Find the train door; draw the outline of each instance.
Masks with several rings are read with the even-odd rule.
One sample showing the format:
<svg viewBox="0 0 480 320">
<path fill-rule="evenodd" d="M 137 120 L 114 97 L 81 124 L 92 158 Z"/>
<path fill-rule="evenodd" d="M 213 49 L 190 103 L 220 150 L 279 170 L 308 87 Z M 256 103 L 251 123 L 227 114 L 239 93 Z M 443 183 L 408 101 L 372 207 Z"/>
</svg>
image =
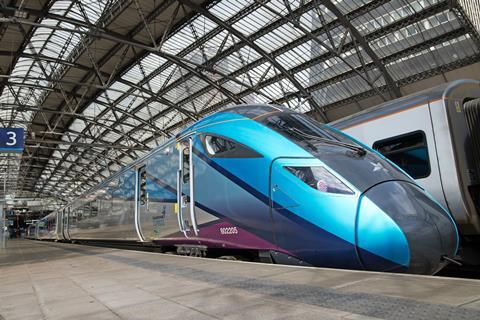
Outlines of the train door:
<svg viewBox="0 0 480 320">
<path fill-rule="evenodd" d="M 359 268 L 355 247 L 348 242 L 338 240 L 338 238 L 319 226 L 323 226 L 334 230 L 341 224 L 346 231 L 344 236 L 354 238 L 352 230 L 354 230 L 358 197 L 351 189 L 326 169 L 321 161 L 315 158 L 276 158 L 271 165 L 270 188 L 270 203 L 276 243 L 279 250 L 273 255 L 274 260 L 280 263 L 305 265 L 305 260 L 313 264 L 320 264 L 330 267 L 335 267 L 335 262 L 340 257 L 344 263 L 352 268 Z M 333 196 L 327 190 L 333 185 L 343 191 Z M 298 259 L 286 256 L 280 253 L 285 251 L 294 254 Z M 332 215 L 332 211 L 338 212 L 338 215 Z"/>
<path fill-rule="evenodd" d="M 60 240 L 64 240 L 63 231 L 63 226 L 64 228 L 63 221 L 63 209 L 62 209 L 58 211 L 57 222 L 57 239 Z"/>
<path fill-rule="evenodd" d="M 63 226 L 62 230 L 64 239 L 66 240 L 70 240 L 69 229 L 69 223 L 70 207 L 68 207 L 63 209 L 63 213 L 62 218 Z"/>
<path fill-rule="evenodd" d="M 275 238 L 276 244 L 279 248 L 286 249 L 291 245 L 293 249 L 297 244 L 293 243 L 297 240 L 304 241 L 301 235 L 305 234 L 304 230 L 299 229 L 297 223 L 287 220 L 295 215 L 289 211 L 295 210 L 300 205 L 294 199 L 294 195 L 290 195 L 290 185 L 294 182 L 287 180 L 293 178 L 291 174 L 284 168 L 286 164 L 290 164 L 295 159 L 280 159 L 275 160 L 272 164 L 271 168 L 270 185 L 270 193 L 271 197 L 270 202 L 273 224 L 275 228 Z"/>
<path fill-rule="evenodd" d="M 179 232 L 178 228 L 177 215 L 175 211 L 177 200 L 176 179 L 178 167 L 178 153 L 175 147 L 175 140 L 154 153 L 141 164 L 137 169 L 138 180 L 137 211 L 137 226 L 138 230 L 141 234 L 143 241 L 151 241 L 163 238 L 174 237 Z"/>
<path fill-rule="evenodd" d="M 63 212 L 62 210 L 58 210 L 56 213 L 56 218 L 55 216 L 56 221 L 55 238 L 57 240 L 62 240 L 63 238 L 62 228 L 63 228 L 62 212 Z"/>
<path fill-rule="evenodd" d="M 145 237 L 143 234 L 141 220 L 141 214 L 145 216 L 145 213 L 148 209 L 148 194 L 146 189 L 147 183 L 147 174 L 145 165 L 136 169 L 135 197 L 134 218 L 135 227 L 139 241 L 145 241 Z"/>
<path fill-rule="evenodd" d="M 177 182 L 177 200 L 176 207 L 179 229 L 186 238 L 199 236 L 199 230 L 197 220 L 195 204 L 195 186 L 196 180 L 195 171 L 196 165 L 193 152 L 194 148 L 195 135 L 190 135 L 177 142 L 178 159 Z"/>
</svg>

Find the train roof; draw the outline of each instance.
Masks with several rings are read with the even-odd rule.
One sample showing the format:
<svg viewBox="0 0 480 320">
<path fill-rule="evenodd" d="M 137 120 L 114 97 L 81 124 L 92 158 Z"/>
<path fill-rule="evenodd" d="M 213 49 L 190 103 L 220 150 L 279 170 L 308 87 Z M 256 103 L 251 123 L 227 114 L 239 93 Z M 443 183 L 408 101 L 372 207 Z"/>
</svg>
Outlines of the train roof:
<svg viewBox="0 0 480 320">
<path fill-rule="evenodd" d="M 247 104 L 243 105 L 240 105 L 229 108 L 220 112 L 227 112 L 239 114 L 252 119 L 253 118 L 260 116 L 264 114 L 278 111 L 281 112 L 293 112 L 293 110 L 281 105 L 269 104 Z"/>
<path fill-rule="evenodd" d="M 155 147 L 146 154 L 121 168 L 121 169 L 114 173 L 98 184 L 87 190 L 77 197 L 71 200 L 65 205 L 60 210 L 71 205 L 77 200 L 89 195 L 108 184 L 111 181 L 125 173 L 125 171 L 143 162 L 159 150 L 160 150 L 178 137 L 178 135 L 164 141 L 159 145 Z M 217 113 L 222 113 L 226 112 L 239 114 L 249 118 L 254 118 L 264 114 L 277 111 L 286 112 L 293 112 L 295 111 L 283 106 L 271 104 L 245 104 L 235 106 L 216 112 Z"/>
<path fill-rule="evenodd" d="M 376 106 L 367 109 L 355 114 L 343 118 L 330 123 L 334 127 L 338 129 L 343 129 L 369 120 L 375 118 L 388 114 L 404 110 L 417 105 L 421 105 L 428 102 L 444 98 L 449 98 L 453 92 L 460 87 L 467 84 L 472 85 L 470 84 L 479 85 L 479 95 L 480 93 L 480 81 L 467 79 L 464 79 L 442 84 L 435 87 L 423 90 L 394 100 L 388 101 Z"/>
</svg>

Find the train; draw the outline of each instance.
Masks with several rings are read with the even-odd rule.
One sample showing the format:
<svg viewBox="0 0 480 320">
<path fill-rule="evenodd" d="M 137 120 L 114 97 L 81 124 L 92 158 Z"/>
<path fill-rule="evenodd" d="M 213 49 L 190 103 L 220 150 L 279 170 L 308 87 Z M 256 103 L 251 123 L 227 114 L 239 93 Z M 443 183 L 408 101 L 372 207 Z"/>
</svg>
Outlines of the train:
<svg viewBox="0 0 480 320">
<path fill-rule="evenodd" d="M 451 212 L 463 237 L 471 243 L 478 243 L 480 236 L 480 80 L 461 79 L 394 100 L 385 103 L 331 123 L 333 127 L 342 131 L 378 151 L 395 163 L 412 177 L 446 208 Z"/>
<path fill-rule="evenodd" d="M 197 122 L 70 203 L 40 220 L 36 225 L 34 239 L 79 242 L 124 242 L 159 248 L 163 251 L 206 256 L 225 255 L 254 257 L 260 261 L 295 265 L 422 274 L 434 274 L 456 258 L 459 247 L 459 234 L 455 223 L 449 212 L 400 168 L 378 152 L 330 126 L 317 122 L 308 116 L 281 106 L 268 104 L 236 106 L 213 114 Z"/>
</svg>

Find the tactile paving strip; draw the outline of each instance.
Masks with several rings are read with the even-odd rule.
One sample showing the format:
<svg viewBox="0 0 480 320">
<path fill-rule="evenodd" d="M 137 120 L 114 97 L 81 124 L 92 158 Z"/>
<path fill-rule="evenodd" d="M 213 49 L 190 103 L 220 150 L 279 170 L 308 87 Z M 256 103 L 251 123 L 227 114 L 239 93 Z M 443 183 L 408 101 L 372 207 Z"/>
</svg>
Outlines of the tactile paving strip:
<svg viewBox="0 0 480 320">
<path fill-rule="evenodd" d="M 207 282 L 220 286 L 245 290 L 257 294 L 261 294 L 273 298 L 280 299 L 348 312 L 376 318 L 391 319 L 463 319 L 467 320 L 480 319 L 480 311 L 468 308 L 422 302 L 408 299 L 391 297 L 373 294 L 344 292 L 335 289 L 304 285 L 289 284 L 265 279 L 227 275 L 195 268 L 183 266 L 178 264 L 165 264 L 160 261 L 153 262 L 120 255 L 111 252 L 98 255 L 103 258 L 152 271 L 156 271 L 186 278 L 191 280 Z M 87 253 L 88 250 L 81 247 L 71 246 L 68 250 Z M 67 249 L 63 245 L 61 249 Z"/>
</svg>

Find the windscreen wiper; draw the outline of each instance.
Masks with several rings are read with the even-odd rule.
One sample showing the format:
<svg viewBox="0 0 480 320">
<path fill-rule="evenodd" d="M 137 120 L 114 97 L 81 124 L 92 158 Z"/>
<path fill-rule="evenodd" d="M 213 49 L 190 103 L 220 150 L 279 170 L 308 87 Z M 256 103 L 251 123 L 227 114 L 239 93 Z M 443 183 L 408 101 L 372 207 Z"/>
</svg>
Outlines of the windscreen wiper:
<svg viewBox="0 0 480 320">
<path fill-rule="evenodd" d="M 308 138 L 299 130 L 293 130 L 296 128 L 289 128 L 285 131 L 287 131 L 298 139 L 306 144 L 312 149 L 316 151 L 317 151 L 317 147 L 309 141 L 307 140 Z"/>
<path fill-rule="evenodd" d="M 289 128 L 288 130 L 297 134 L 307 139 L 310 139 L 324 143 L 342 147 L 350 149 L 354 151 L 360 156 L 364 156 L 368 153 L 367 152 L 364 148 L 351 144 L 339 141 L 320 137 L 306 133 L 301 130 L 297 128 Z"/>
</svg>

